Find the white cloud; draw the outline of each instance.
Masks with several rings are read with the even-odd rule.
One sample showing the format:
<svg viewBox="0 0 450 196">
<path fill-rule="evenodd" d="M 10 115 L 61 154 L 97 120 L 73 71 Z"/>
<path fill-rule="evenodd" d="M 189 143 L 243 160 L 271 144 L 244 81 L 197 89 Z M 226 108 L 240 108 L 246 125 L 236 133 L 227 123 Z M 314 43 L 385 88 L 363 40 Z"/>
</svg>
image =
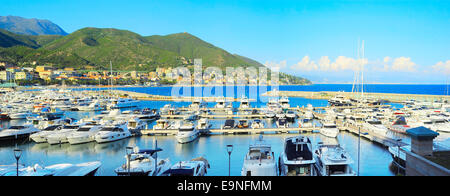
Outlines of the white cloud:
<svg viewBox="0 0 450 196">
<path fill-rule="evenodd" d="M 414 72 L 418 69 L 416 69 L 416 64 L 413 62 L 412 62 L 410 57 L 400 57 L 395 59 L 394 60 L 394 61 L 391 68 L 394 71 L 410 72 Z"/>
<path fill-rule="evenodd" d="M 389 63 L 391 60 L 392 59 L 388 56 L 387 55 L 384 59 L 384 63 Z"/>
<path fill-rule="evenodd" d="M 329 63 L 331 62 L 328 56 L 322 56 L 319 61 L 318 64 L 320 68 L 321 71 L 325 71 L 330 69 L 331 64 Z"/>
<path fill-rule="evenodd" d="M 447 62 L 443 62 L 441 61 L 432 66 L 432 69 L 437 72 L 443 73 L 448 75 L 449 73 L 450 75 L 450 60 L 445 61 Z"/>
<path fill-rule="evenodd" d="M 309 56 L 305 56 L 301 61 L 296 64 L 292 66 L 291 65 L 291 69 L 306 71 L 310 71 L 317 70 L 318 68 L 317 64 L 313 61 L 310 60 Z"/>
<path fill-rule="evenodd" d="M 268 60 L 264 65 L 273 71 L 278 71 L 282 69 L 287 67 L 287 62 L 288 61 L 284 60 L 278 63 L 274 62 L 270 62 Z"/>
</svg>

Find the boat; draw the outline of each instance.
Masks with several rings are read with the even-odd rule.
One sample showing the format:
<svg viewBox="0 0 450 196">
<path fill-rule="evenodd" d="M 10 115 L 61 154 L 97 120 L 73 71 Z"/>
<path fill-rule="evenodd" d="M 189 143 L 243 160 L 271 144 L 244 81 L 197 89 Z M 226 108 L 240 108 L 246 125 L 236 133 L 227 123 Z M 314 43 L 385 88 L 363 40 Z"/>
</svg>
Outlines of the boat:
<svg viewBox="0 0 450 196">
<path fill-rule="evenodd" d="M 271 145 L 264 142 L 261 134 L 259 140 L 254 144 L 250 145 L 247 155 L 245 156 L 243 166 L 241 172 L 241 176 L 277 176 L 277 168 L 274 153 L 271 149 Z"/>
<path fill-rule="evenodd" d="M 363 127 L 367 130 L 368 130 L 376 134 L 383 136 L 387 136 L 389 131 L 389 129 L 384 126 L 381 121 L 376 118 L 369 118 L 367 119 L 366 120 L 364 124 L 363 122 Z"/>
<path fill-rule="evenodd" d="M 265 117 L 268 118 L 275 118 L 276 114 L 274 112 L 270 111 L 266 111 L 265 113 Z"/>
<path fill-rule="evenodd" d="M 226 108 L 226 104 L 227 105 L 224 97 L 219 97 L 218 99 L 217 97 L 215 108 Z"/>
<path fill-rule="evenodd" d="M 131 137 L 131 134 L 127 127 L 128 123 L 121 123 L 117 124 L 105 125 L 95 134 L 94 138 L 97 143 L 104 143 L 116 141 L 130 137 Z"/>
<path fill-rule="evenodd" d="M 32 134 L 39 132 L 40 130 L 34 127 L 33 125 L 29 124 L 24 124 L 26 125 L 18 126 L 10 126 L 9 128 L 5 129 L 0 132 L 0 141 L 13 140 L 22 139 L 27 138 Z"/>
<path fill-rule="evenodd" d="M 397 118 L 392 125 L 386 127 L 389 129 L 389 130 L 400 133 L 406 134 L 406 131 L 411 128 L 408 124 L 407 126 L 406 120 L 404 116 L 398 116 Z"/>
<path fill-rule="evenodd" d="M 206 118 L 201 118 L 197 123 L 197 129 L 201 132 L 208 132 L 211 126 L 211 124 L 209 124 L 209 120 Z"/>
<path fill-rule="evenodd" d="M 46 141 L 51 145 L 57 144 L 68 143 L 68 141 L 67 137 L 72 133 L 76 131 L 80 128 L 80 125 L 75 125 L 67 125 L 63 126 L 61 130 L 60 130 L 56 133 L 46 136 Z"/>
<path fill-rule="evenodd" d="M 63 127 L 63 125 L 53 125 L 44 129 L 37 133 L 30 135 L 30 139 L 37 143 L 43 143 L 47 142 L 47 136 L 54 134 L 61 130 Z"/>
<path fill-rule="evenodd" d="M 95 141 L 95 135 L 99 132 L 102 127 L 101 125 L 93 124 L 89 124 L 82 126 L 76 131 L 72 133 L 68 136 L 67 137 L 68 142 L 72 145 L 77 144 L 87 143 Z"/>
<path fill-rule="evenodd" d="M 201 99 L 196 99 L 194 100 L 193 101 L 191 105 L 189 105 L 190 110 L 191 109 L 196 110 L 198 109 L 207 107 L 207 104 Z"/>
<path fill-rule="evenodd" d="M 280 176 L 318 176 L 317 172 L 315 168 L 316 161 L 313 156 L 313 151 L 312 147 L 311 142 L 308 137 L 304 136 L 296 136 L 294 137 L 290 137 L 285 139 L 284 144 L 284 150 L 281 154 L 279 160 L 279 170 Z"/>
<path fill-rule="evenodd" d="M 168 170 L 163 173 L 163 176 L 205 176 L 207 173 L 207 169 L 211 167 L 210 166 L 209 162 L 204 158 L 203 157 L 199 157 L 199 158 L 192 159 L 191 161 L 181 161 L 176 163 Z"/>
<path fill-rule="evenodd" d="M 287 111 L 285 115 L 286 118 L 291 121 L 295 120 L 295 119 L 297 116 L 297 114 L 293 111 Z"/>
<path fill-rule="evenodd" d="M 152 128 L 155 130 L 160 130 L 167 129 L 169 126 L 169 121 L 165 119 L 160 119 L 156 121 L 156 125 Z"/>
<path fill-rule="evenodd" d="M 89 104 L 81 105 L 77 107 L 79 111 L 98 111 L 103 110 L 103 107 L 98 103 L 100 102 L 96 101 L 94 102 L 93 102 Z"/>
<path fill-rule="evenodd" d="M 229 120 L 226 120 L 224 125 L 223 125 L 222 129 L 233 129 L 235 126 L 235 120 L 231 119 L 227 119 Z"/>
<path fill-rule="evenodd" d="M 170 169 L 171 165 L 169 159 L 164 159 L 158 160 L 157 155 L 158 151 L 159 152 L 163 150 L 159 148 L 155 149 L 145 149 L 141 150 L 137 147 L 135 147 L 132 152 L 129 156 L 125 156 L 127 162 L 120 167 L 114 170 L 118 176 L 159 176 L 169 169 Z"/>
<path fill-rule="evenodd" d="M 141 130 L 144 130 L 146 127 L 147 125 L 148 124 L 139 118 L 131 118 L 128 122 L 127 127 L 130 133 L 133 134 L 140 134 Z"/>
<path fill-rule="evenodd" d="M 314 126 L 313 121 L 311 120 L 303 119 L 299 119 L 298 124 L 299 124 L 299 128 L 313 128 Z"/>
<path fill-rule="evenodd" d="M 280 98 L 278 102 L 279 102 L 280 106 L 284 109 L 286 109 L 290 108 L 289 100 L 288 97 L 284 96 Z"/>
<path fill-rule="evenodd" d="M 9 114 L 9 118 L 12 120 L 18 120 L 25 119 L 35 116 L 36 116 L 38 115 L 31 112 L 21 111 L 23 112 L 17 112 L 11 113 Z"/>
<path fill-rule="evenodd" d="M 303 118 L 307 120 L 313 120 L 314 119 L 314 115 L 312 111 L 305 111 Z"/>
<path fill-rule="evenodd" d="M 178 143 L 182 144 L 189 143 L 195 140 L 199 137 L 200 133 L 199 131 L 192 122 L 186 122 L 180 127 L 176 136 Z"/>
<path fill-rule="evenodd" d="M 276 122 L 277 128 L 288 128 L 289 126 L 289 125 L 286 118 L 279 118 Z"/>
<path fill-rule="evenodd" d="M 246 109 L 250 108 L 250 103 L 249 99 L 245 96 L 243 96 L 240 101 L 240 106 L 238 107 L 242 109 Z"/>
<path fill-rule="evenodd" d="M 276 118 L 281 119 L 282 118 L 286 118 L 286 114 L 281 112 L 276 114 Z"/>
<path fill-rule="evenodd" d="M 236 127 L 240 129 L 248 128 L 249 127 L 249 123 L 248 120 L 244 119 L 242 119 L 238 121 L 238 123 Z"/>
<path fill-rule="evenodd" d="M 190 111 L 192 112 L 187 112 L 183 118 L 183 120 L 188 121 L 194 121 L 198 119 L 198 114 L 197 116 L 196 112 L 194 112 Z"/>
<path fill-rule="evenodd" d="M 267 104 L 267 107 L 268 111 L 275 112 L 273 113 L 278 113 L 282 111 L 282 108 L 276 99 L 272 99 L 272 97 Z"/>
<path fill-rule="evenodd" d="M 100 167 L 102 162 L 96 161 L 92 162 L 89 162 L 77 164 L 70 164 L 70 163 L 50 165 L 50 166 L 43 167 L 37 164 L 31 167 L 21 167 L 19 170 L 19 176 L 94 176 Z M 17 170 L 15 169 L 5 173 L 3 173 L 3 176 L 17 176 Z M 15 163 L 13 167 L 16 167 Z M 2 175 L 0 172 L 0 176 Z"/>
<path fill-rule="evenodd" d="M 339 130 L 334 122 L 328 120 L 324 122 L 322 128 L 320 129 L 320 133 L 325 136 L 327 137 L 336 138 L 339 133 Z"/>
<path fill-rule="evenodd" d="M 251 125 L 251 128 L 254 129 L 260 129 L 264 128 L 264 124 L 261 120 L 257 119 L 253 120 L 253 121 Z"/>
<path fill-rule="evenodd" d="M 126 108 L 137 107 L 139 102 L 140 101 L 128 98 L 120 98 L 116 100 L 113 100 L 109 106 L 109 108 L 114 109 Z"/>
<path fill-rule="evenodd" d="M 329 100 L 328 99 L 328 103 L 331 105 L 329 106 L 352 106 L 352 104 L 351 100 L 346 98 L 342 95 L 338 95 L 340 94 L 337 95 Z"/>
<path fill-rule="evenodd" d="M 316 160 L 316 168 L 320 176 L 356 176 L 356 174 L 353 170 L 350 165 L 354 163 L 350 156 L 348 152 L 346 152 L 343 148 L 338 145 L 324 145 L 319 143 L 318 149 L 315 150 L 314 156 Z"/>
<path fill-rule="evenodd" d="M 158 111 L 156 109 L 152 109 L 152 110 L 148 108 L 143 109 L 140 113 L 137 114 L 137 115 L 140 120 L 144 120 L 147 121 L 149 120 L 153 120 L 159 117 L 160 116 Z"/>
</svg>

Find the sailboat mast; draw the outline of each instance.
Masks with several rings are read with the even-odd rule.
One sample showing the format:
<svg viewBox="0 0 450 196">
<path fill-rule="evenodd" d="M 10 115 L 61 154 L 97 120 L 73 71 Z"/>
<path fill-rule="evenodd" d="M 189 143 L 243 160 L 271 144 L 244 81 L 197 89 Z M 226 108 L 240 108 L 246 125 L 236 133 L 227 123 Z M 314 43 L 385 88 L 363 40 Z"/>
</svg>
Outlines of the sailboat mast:
<svg viewBox="0 0 450 196">
<path fill-rule="evenodd" d="M 361 68 L 361 99 L 363 99 L 364 95 L 364 61 L 365 56 L 364 52 L 365 54 L 364 47 L 364 39 L 362 42 L 362 49 L 361 53 L 362 51 Z"/>
</svg>

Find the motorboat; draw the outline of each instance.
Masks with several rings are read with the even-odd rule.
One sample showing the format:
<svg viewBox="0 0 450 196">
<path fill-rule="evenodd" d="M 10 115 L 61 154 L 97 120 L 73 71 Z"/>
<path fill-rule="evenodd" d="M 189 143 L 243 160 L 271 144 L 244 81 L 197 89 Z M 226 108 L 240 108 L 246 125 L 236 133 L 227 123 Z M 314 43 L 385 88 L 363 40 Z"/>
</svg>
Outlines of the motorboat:
<svg viewBox="0 0 450 196">
<path fill-rule="evenodd" d="M 253 120 L 253 121 L 251 125 L 251 128 L 254 129 L 259 129 L 264 128 L 264 124 L 261 120 L 257 119 Z"/>
<path fill-rule="evenodd" d="M 115 109 L 126 108 L 137 107 L 140 101 L 128 98 L 120 98 L 116 100 L 113 100 L 109 106 L 109 108 Z"/>
<path fill-rule="evenodd" d="M 259 139 L 256 143 L 249 146 L 249 150 L 247 154 L 244 159 L 243 167 L 241 171 L 241 176 L 277 176 L 277 169 L 276 162 L 274 154 L 271 149 L 271 145 L 264 142 L 261 134 Z"/>
<path fill-rule="evenodd" d="M 139 118 L 131 118 L 128 122 L 127 127 L 130 133 L 133 134 L 140 134 L 141 130 L 144 130 L 146 127 L 147 125 L 148 124 Z"/>
<path fill-rule="evenodd" d="M 275 118 L 276 116 L 276 114 L 274 112 L 270 111 L 266 111 L 265 113 L 265 117 L 268 118 Z"/>
<path fill-rule="evenodd" d="M 327 137 L 336 138 L 340 132 L 335 123 L 331 121 L 325 121 L 323 124 L 322 128 L 320 128 L 320 133 L 325 136 Z"/>
<path fill-rule="evenodd" d="M 227 119 L 229 120 L 226 120 L 224 125 L 223 125 L 222 129 L 233 129 L 235 126 L 235 120 L 231 119 Z"/>
<path fill-rule="evenodd" d="M 83 105 L 78 106 L 78 110 L 81 111 L 98 111 L 103 110 L 103 108 L 98 101 L 95 101 L 89 104 Z"/>
<path fill-rule="evenodd" d="M 75 125 L 66 125 L 62 127 L 62 129 L 57 132 L 53 134 L 49 135 L 46 136 L 46 141 L 51 145 L 57 144 L 68 143 L 68 141 L 67 137 L 74 132 L 76 132 L 80 127 L 80 125 L 73 124 Z"/>
<path fill-rule="evenodd" d="M 13 140 L 22 139 L 27 138 L 32 134 L 39 132 L 40 130 L 34 127 L 33 125 L 29 124 L 24 124 L 26 125 L 18 126 L 11 126 L 8 128 L 1 131 L 0 132 L 0 141 Z"/>
<path fill-rule="evenodd" d="M 276 118 L 281 119 L 282 118 L 286 118 L 286 114 L 281 112 L 276 114 Z"/>
<path fill-rule="evenodd" d="M 236 127 L 240 129 L 248 128 L 249 126 L 249 121 L 245 119 L 240 119 L 242 120 L 239 120 L 237 125 Z"/>
<path fill-rule="evenodd" d="M 313 120 L 314 119 L 314 115 L 312 111 L 305 111 L 303 118 L 307 120 Z"/>
<path fill-rule="evenodd" d="M 195 113 L 197 112 L 194 112 L 190 111 L 192 112 L 187 112 L 183 118 L 183 120 L 188 121 L 193 121 L 197 120 L 199 116 Z"/>
<path fill-rule="evenodd" d="M 136 146 L 131 154 L 125 156 L 127 162 L 120 167 L 114 170 L 118 176 L 159 176 L 169 169 L 170 169 L 171 165 L 169 159 L 158 159 L 157 153 L 163 150 L 159 148 L 155 149 L 143 149 L 141 150 Z"/>
<path fill-rule="evenodd" d="M 152 128 L 155 130 L 160 130 L 167 129 L 169 126 L 169 121 L 165 119 L 160 119 L 156 121 L 156 125 Z"/>
<path fill-rule="evenodd" d="M 238 107 L 242 109 L 246 109 L 250 108 L 250 103 L 249 99 L 245 96 L 243 96 L 240 101 L 240 106 Z"/>
<path fill-rule="evenodd" d="M 30 135 L 30 137 L 34 142 L 39 143 L 43 143 L 47 142 L 47 136 L 54 134 L 61 130 L 63 127 L 63 125 L 53 125 L 44 129 L 37 133 Z"/>
<path fill-rule="evenodd" d="M 316 160 L 316 167 L 320 176 L 356 176 L 356 174 L 353 170 L 350 165 L 354 163 L 348 152 L 345 151 L 341 146 L 337 145 L 324 145 L 319 143 L 318 149 L 315 150 L 314 156 Z"/>
<path fill-rule="evenodd" d="M 116 141 L 130 137 L 131 137 L 131 134 L 127 126 L 128 123 L 118 123 L 120 124 L 104 125 L 95 135 L 95 141 L 98 143 L 104 143 Z"/>
<path fill-rule="evenodd" d="M 316 161 L 313 156 L 313 151 L 312 147 L 311 142 L 308 137 L 304 136 L 296 136 L 294 137 L 290 137 L 285 139 L 284 144 L 284 150 L 281 154 L 279 160 L 279 168 L 280 176 L 318 176 L 317 172 L 315 168 Z"/>
<path fill-rule="evenodd" d="M 313 128 L 314 126 L 313 121 L 311 120 L 303 119 L 299 119 L 298 124 L 299 124 L 299 128 Z"/>
<path fill-rule="evenodd" d="M 96 161 L 93 162 L 89 162 L 77 164 L 70 164 L 70 163 L 50 165 L 50 166 L 43 167 L 37 164 L 31 167 L 20 167 L 18 176 L 94 176 L 100 167 L 102 162 Z M 17 176 L 17 170 L 15 169 L 3 174 L 3 176 Z M 15 163 L 14 166 L 15 168 Z M 1 172 L 0 175 L 1 177 Z"/>
<path fill-rule="evenodd" d="M 200 133 L 199 131 L 192 122 L 186 122 L 180 127 L 176 136 L 177 141 L 181 144 L 188 143 L 189 143 L 195 140 L 199 137 Z"/>
<path fill-rule="evenodd" d="M 290 106 L 288 97 L 284 96 L 280 98 L 278 102 L 279 102 L 280 106 L 284 109 L 288 109 Z"/>
<path fill-rule="evenodd" d="M 337 95 L 329 100 L 328 101 L 331 106 L 351 106 L 352 104 L 351 100 L 347 98 L 342 95 L 338 95 L 340 94 Z"/>
<path fill-rule="evenodd" d="M 381 121 L 376 118 L 370 118 L 366 119 L 365 123 L 363 123 L 363 127 L 368 130 L 376 134 L 383 136 L 387 136 L 389 131 L 389 129 L 384 126 Z"/>
<path fill-rule="evenodd" d="M 68 136 L 67 137 L 68 142 L 72 145 L 77 144 L 87 143 L 95 141 L 95 135 L 100 131 L 102 127 L 101 125 L 93 124 L 89 124 L 82 126 L 76 131 L 72 133 Z"/>
<path fill-rule="evenodd" d="M 226 102 L 224 97 L 219 97 L 218 99 L 217 97 L 215 108 L 226 108 L 227 104 L 227 102 Z"/>
<path fill-rule="evenodd" d="M 297 114 L 293 111 L 287 111 L 285 115 L 287 119 L 292 121 L 296 119 L 295 118 L 297 117 Z"/>
<path fill-rule="evenodd" d="M 267 106 L 268 111 L 271 111 L 275 113 L 280 113 L 282 110 L 282 108 L 276 99 L 269 99 L 269 103 L 268 101 Z"/>
<path fill-rule="evenodd" d="M 154 120 L 160 116 L 159 112 L 155 109 L 150 110 L 149 108 L 147 108 L 143 109 L 138 115 L 137 113 L 137 117 L 141 120 L 147 121 L 150 120 Z"/>
<path fill-rule="evenodd" d="M 209 124 L 209 122 L 207 118 L 201 118 L 197 123 L 197 129 L 201 132 L 205 132 L 209 131 L 209 130 L 211 126 L 211 124 Z"/>
<path fill-rule="evenodd" d="M 286 118 L 279 118 L 276 122 L 277 128 L 288 128 L 289 126 L 289 125 Z"/>
<path fill-rule="evenodd" d="M 181 161 L 176 163 L 168 170 L 163 173 L 163 176 L 205 176 L 207 173 L 207 169 L 211 167 L 210 166 L 209 162 L 204 158 L 203 157 L 199 157 L 199 158 L 192 159 L 191 161 Z"/>
<path fill-rule="evenodd" d="M 21 112 L 14 112 L 9 114 L 9 118 L 12 120 L 18 120 L 25 119 L 36 116 L 38 115 L 31 112 L 23 111 Z"/>
<path fill-rule="evenodd" d="M 194 110 L 202 108 L 204 108 L 208 105 L 201 99 L 197 99 L 193 100 L 193 101 L 191 105 L 189 105 L 190 110 L 191 109 L 195 109 Z"/>
<path fill-rule="evenodd" d="M 389 130 L 400 133 L 406 134 L 406 131 L 411 128 L 408 124 L 407 126 L 406 120 L 404 116 L 399 116 L 393 123 L 392 125 L 386 127 L 389 129 Z"/>
</svg>

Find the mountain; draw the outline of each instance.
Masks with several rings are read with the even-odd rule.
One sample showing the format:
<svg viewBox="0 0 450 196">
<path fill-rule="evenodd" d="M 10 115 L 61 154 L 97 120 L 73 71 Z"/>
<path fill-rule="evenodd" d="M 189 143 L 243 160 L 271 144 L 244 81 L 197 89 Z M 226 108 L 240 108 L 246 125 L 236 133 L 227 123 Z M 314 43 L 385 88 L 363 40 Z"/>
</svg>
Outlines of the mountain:
<svg viewBox="0 0 450 196">
<path fill-rule="evenodd" d="M 63 36 L 68 34 L 64 30 L 57 25 L 48 20 L 34 19 L 28 19 L 16 16 L 0 16 L 0 29 L 4 29 L 18 34 L 29 35 L 61 35 Z"/>
<path fill-rule="evenodd" d="M 56 67 L 72 67 L 82 69 L 87 65 L 93 66 L 98 70 L 102 70 L 109 69 L 109 62 L 113 61 L 113 69 L 120 70 L 153 71 L 158 67 L 167 67 L 190 66 L 195 58 L 201 58 L 203 61 L 203 67 L 208 67 L 215 66 L 224 69 L 229 66 L 236 67 L 261 67 L 263 65 L 251 59 L 230 53 L 202 40 L 188 33 L 180 33 L 163 36 L 144 36 L 128 31 L 109 28 L 105 29 L 95 28 L 84 28 L 65 36 L 47 35 L 42 36 L 20 35 L 9 32 L 4 30 L 0 30 L 0 62 L 3 61 L 23 66 L 29 66 L 35 62 L 38 64 L 50 64 Z"/>
</svg>

